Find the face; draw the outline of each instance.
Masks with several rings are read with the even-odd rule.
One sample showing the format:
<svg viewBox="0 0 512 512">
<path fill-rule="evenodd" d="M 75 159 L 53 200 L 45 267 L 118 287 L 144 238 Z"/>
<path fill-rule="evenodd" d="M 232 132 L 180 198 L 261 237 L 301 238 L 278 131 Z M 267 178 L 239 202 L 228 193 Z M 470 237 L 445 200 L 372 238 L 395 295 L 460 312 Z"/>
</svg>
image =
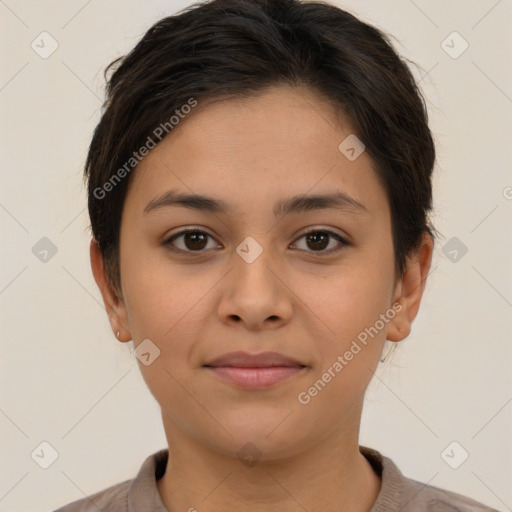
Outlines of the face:
<svg viewBox="0 0 512 512">
<path fill-rule="evenodd" d="M 351 160 L 338 147 L 352 132 L 349 124 L 336 123 L 332 107 L 306 88 L 276 87 L 247 100 L 218 102 L 195 110 L 141 161 L 132 179 L 123 210 L 120 240 L 122 300 L 109 306 L 113 328 L 122 330 L 125 342 L 131 338 L 150 364 L 138 361 L 145 381 L 161 407 L 166 434 L 174 439 L 184 438 L 232 456 L 251 442 L 268 459 L 294 455 L 325 438 L 357 437 L 363 395 L 377 365 L 386 338 L 397 340 L 406 335 L 422 290 L 423 267 L 411 271 L 410 293 L 405 294 L 407 282 L 395 279 L 390 210 L 387 199 L 366 152 Z M 204 367 L 214 359 L 235 350 L 255 354 L 272 350 L 301 364 L 297 367 L 272 371 L 234 371 Z M 211 201 L 175 202 L 178 194 L 207 196 Z M 293 202 L 295 196 L 335 196 L 338 201 L 320 200 Z M 160 201 L 169 190 L 175 194 L 173 201 Z M 271 374 L 283 377 L 281 381 L 263 381 Z M 226 378 L 227 374 L 238 376 L 243 383 Z M 259 387 L 249 378 L 261 379 Z M 108 303 L 108 292 L 100 285 Z"/>
</svg>

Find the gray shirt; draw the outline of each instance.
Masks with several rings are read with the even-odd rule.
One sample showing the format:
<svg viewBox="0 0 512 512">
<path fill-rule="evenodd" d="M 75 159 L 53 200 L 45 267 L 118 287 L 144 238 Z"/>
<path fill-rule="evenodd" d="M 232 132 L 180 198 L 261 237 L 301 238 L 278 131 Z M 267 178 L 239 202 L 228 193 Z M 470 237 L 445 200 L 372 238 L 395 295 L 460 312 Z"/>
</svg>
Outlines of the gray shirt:
<svg viewBox="0 0 512 512">
<path fill-rule="evenodd" d="M 377 451 L 360 445 L 360 450 L 370 463 L 375 471 L 382 479 L 380 492 L 370 512 L 500 512 L 462 495 L 435 487 L 404 477 L 392 460 L 382 455 Z M 64 506 L 53 512 L 168 512 L 162 501 L 156 484 L 165 472 L 168 456 L 168 449 L 163 449 L 146 458 L 135 478 L 124 481 Z"/>
</svg>

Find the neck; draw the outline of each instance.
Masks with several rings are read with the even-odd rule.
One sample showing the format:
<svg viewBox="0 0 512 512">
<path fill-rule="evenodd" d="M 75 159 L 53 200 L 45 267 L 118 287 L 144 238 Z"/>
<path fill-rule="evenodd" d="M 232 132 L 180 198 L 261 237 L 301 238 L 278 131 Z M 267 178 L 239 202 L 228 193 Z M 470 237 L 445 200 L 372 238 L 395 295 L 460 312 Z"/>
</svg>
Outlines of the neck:
<svg viewBox="0 0 512 512">
<path fill-rule="evenodd" d="M 257 460 L 251 465 L 245 464 L 239 459 L 204 447 L 167 422 L 166 433 L 171 448 L 165 474 L 156 484 L 168 512 L 188 511 L 219 512 L 242 506 L 245 512 L 293 512 L 305 510 L 309 512 L 370 512 L 379 492 L 381 481 L 367 460 L 359 451 L 358 432 L 353 436 L 346 432 L 337 432 L 308 449 L 289 457 L 275 460 Z"/>
</svg>

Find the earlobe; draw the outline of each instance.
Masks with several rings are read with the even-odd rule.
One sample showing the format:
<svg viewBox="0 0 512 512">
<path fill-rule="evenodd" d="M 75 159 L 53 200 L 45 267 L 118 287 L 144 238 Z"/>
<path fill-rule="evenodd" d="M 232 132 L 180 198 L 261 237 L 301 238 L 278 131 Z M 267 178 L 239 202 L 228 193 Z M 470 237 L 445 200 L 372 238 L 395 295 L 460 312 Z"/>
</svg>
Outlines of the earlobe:
<svg viewBox="0 0 512 512">
<path fill-rule="evenodd" d="M 123 302 L 109 285 L 107 279 L 105 270 L 104 259 L 97 241 L 92 239 L 90 245 L 90 255 L 91 267 L 95 281 L 101 293 L 107 314 L 113 331 L 119 341 L 124 342 L 131 340 L 131 336 L 127 326 L 126 308 Z"/>
<path fill-rule="evenodd" d="M 400 307 L 393 307 L 397 313 L 388 326 L 387 337 L 388 341 L 401 341 L 407 337 L 410 333 L 412 324 L 417 315 L 425 287 L 427 278 L 431 265 L 433 250 L 433 240 L 430 234 L 424 233 L 420 246 L 414 253 L 407 258 L 407 267 L 405 272 L 395 289 L 395 301 Z"/>
</svg>

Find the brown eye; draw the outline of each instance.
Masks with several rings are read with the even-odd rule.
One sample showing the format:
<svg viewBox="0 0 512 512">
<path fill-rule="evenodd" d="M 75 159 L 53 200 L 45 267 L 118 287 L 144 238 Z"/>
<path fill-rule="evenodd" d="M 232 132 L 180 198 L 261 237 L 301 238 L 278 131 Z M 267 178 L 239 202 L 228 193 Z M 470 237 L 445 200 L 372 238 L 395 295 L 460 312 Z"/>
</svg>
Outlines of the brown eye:
<svg viewBox="0 0 512 512">
<path fill-rule="evenodd" d="M 323 250 L 328 246 L 330 235 L 324 232 L 316 232 L 310 233 L 306 235 L 306 243 L 311 245 L 308 246 L 314 250 Z"/>
<path fill-rule="evenodd" d="M 309 252 L 317 252 L 329 254 L 340 250 L 351 244 L 338 234 L 328 230 L 315 229 L 304 234 L 298 239 L 305 239 L 306 244 L 306 248 L 301 250 L 305 250 Z M 333 239 L 338 242 L 337 247 L 335 245 L 334 249 L 324 250 L 329 246 Z"/>
<path fill-rule="evenodd" d="M 181 251 L 188 252 L 200 252 L 206 248 L 208 242 L 208 238 L 213 238 L 208 233 L 198 230 L 188 230 L 175 234 L 164 242 L 163 245 L 170 245 Z M 174 241 L 179 239 L 182 238 L 181 247 L 177 247 L 174 243 Z"/>
</svg>

